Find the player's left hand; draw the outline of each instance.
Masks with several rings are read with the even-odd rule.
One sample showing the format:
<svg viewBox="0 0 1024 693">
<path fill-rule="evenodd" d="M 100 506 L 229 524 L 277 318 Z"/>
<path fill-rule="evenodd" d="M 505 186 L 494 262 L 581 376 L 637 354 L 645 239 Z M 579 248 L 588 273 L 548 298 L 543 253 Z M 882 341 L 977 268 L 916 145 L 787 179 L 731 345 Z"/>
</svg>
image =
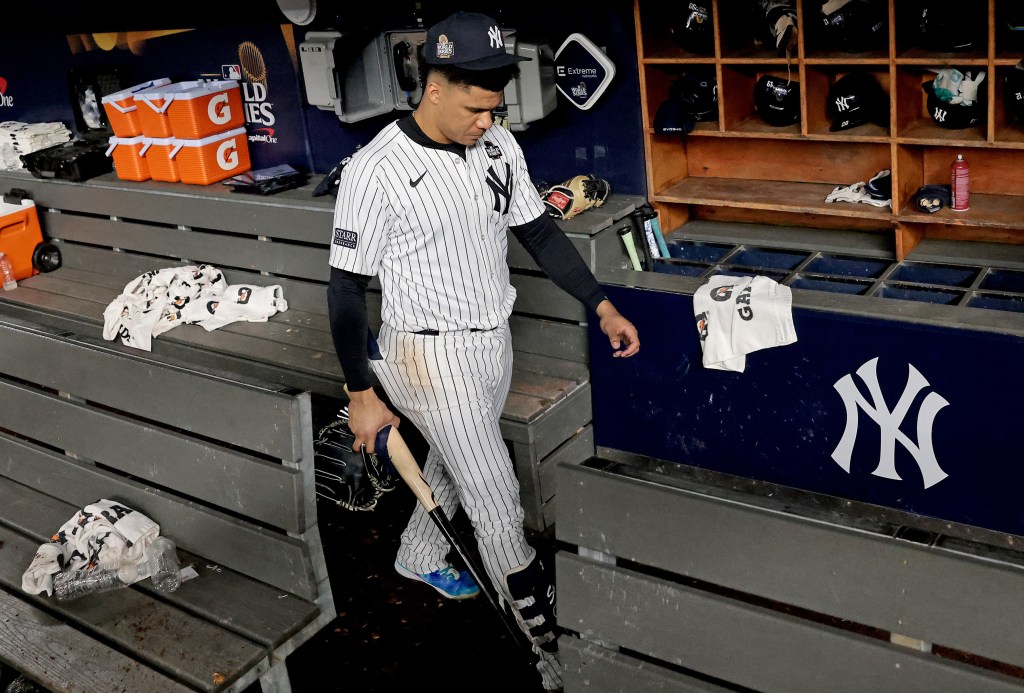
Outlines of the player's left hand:
<svg viewBox="0 0 1024 693">
<path fill-rule="evenodd" d="M 605 300 L 598 307 L 597 313 L 600 319 L 600 329 L 609 339 L 611 346 L 614 350 L 613 357 L 620 358 L 630 357 L 639 352 L 640 344 L 637 330 L 634 325 L 616 310 L 609 300 Z"/>
</svg>

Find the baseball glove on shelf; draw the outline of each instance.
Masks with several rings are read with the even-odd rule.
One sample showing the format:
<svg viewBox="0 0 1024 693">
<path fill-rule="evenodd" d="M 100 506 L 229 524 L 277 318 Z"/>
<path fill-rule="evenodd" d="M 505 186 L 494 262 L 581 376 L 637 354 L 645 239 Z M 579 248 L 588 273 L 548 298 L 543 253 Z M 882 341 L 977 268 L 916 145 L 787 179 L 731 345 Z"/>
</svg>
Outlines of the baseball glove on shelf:
<svg viewBox="0 0 1024 693">
<path fill-rule="evenodd" d="M 607 180 L 598 178 L 591 174 L 577 176 L 549 188 L 541 194 L 542 198 L 550 216 L 567 220 L 588 209 L 601 206 L 607 198 L 610 192 L 610 186 Z"/>
<path fill-rule="evenodd" d="M 367 453 L 364 447 L 359 453 L 352 449 L 355 438 L 348 425 L 347 408 L 343 408 L 336 419 L 321 428 L 314 442 L 314 462 L 315 488 L 318 499 L 329 502 L 351 511 L 372 511 L 383 494 L 394 489 L 398 478 L 396 471 L 387 463 L 375 454 Z"/>
</svg>

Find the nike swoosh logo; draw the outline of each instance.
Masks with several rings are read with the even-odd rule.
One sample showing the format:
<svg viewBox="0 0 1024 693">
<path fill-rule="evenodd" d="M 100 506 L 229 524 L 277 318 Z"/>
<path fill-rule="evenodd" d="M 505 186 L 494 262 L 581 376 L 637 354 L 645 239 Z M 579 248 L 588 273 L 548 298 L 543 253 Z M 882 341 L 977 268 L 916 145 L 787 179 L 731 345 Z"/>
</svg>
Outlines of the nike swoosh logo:
<svg viewBox="0 0 1024 693">
<path fill-rule="evenodd" d="M 415 180 L 410 179 L 409 182 L 410 186 L 414 188 L 420 183 L 426 174 L 425 170 L 421 176 Z"/>
</svg>

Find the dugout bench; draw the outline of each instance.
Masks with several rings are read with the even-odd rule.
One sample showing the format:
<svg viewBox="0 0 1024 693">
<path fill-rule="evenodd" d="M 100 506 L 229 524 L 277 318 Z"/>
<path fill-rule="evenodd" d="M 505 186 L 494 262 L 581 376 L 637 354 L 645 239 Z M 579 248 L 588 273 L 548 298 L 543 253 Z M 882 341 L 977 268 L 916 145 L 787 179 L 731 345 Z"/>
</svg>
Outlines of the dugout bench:
<svg viewBox="0 0 1024 693">
<path fill-rule="evenodd" d="M 44 235 L 61 250 L 61 268 L 20 281 L 17 290 L 0 293 L 0 384 L 6 405 L 0 415 L 0 534 L 0 642 L 3 661 L 54 690 L 243 690 L 258 679 L 266 691 L 287 690 L 286 657 L 336 616 L 317 527 L 313 479 L 311 402 L 318 394 L 337 398 L 343 386 L 326 315 L 327 254 L 334 198 L 310 196 L 315 184 L 269 197 L 232 194 L 221 187 L 122 181 L 111 174 L 81 183 L 36 179 L 22 172 L 0 172 L 0 189 L 24 188 L 36 203 Z M 508 257 L 519 296 L 511 322 L 515 352 L 513 383 L 501 424 L 520 478 L 527 528 L 543 530 L 553 523 L 556 464 L 576 464 L 594 454 L 585 314 L 583 307 L 548 281 L 513 239 Z M 37 548 L 79 508 L 101 497 L 117 499 L 155 519 L 201 576 L 170 596 L 155 595 L 147 585 L 69 604 L 21 593 L 20 578 Z M 154 339 L 151 353 L 102 340 L 103 310 L 129 281 L 145 271 L 205 262 L 222 269 L 230 283 L 281 284 L 290 307 L 264 323 L 235 323 L 211 332 L 184 324 Z M 561 225 L 591 267 L 623 265 L 627 259 L 611 226 L 643 201 L 638 197 L 613 196 L 602 206 Z M 379 294 L 371 284 L 371 325 L 379 326 Z"/>
<path fill-rule="evenodd" d="M 645 337 L 641 354 L 624 362 L 594 351 L 591 358 L 596 456 L 580 464 L 558 467 L 557 563 L 558 623 L 568 631 L 559 639 L 567 691 L 681 691 L 890 692 L 1024 691 L 1024 600 L 1024 520 L 1020 513 L 1022 432 L 1017 409 L 988 407 L 989 402 L 1016 401 L 1024 382 L 1019 360 L 1024 344 L 1024 261 L 1018 246 L 926 240 L 903 262 L 876 235 L 828 233 L 823 230 L 700 221 L 681 226 L 667 239 L 704 254 L 721 247 L 721 259 L 689 264 L 690 274 L 607 272 L 603 280 L 610 297 Z M 774 261 L 791 254 L 794 270 L 773 273 L 792 288 L 797 343 L 750 353 L 743 374 L 704 368 L 691 298 L 713 267 L 741 274 L 773 274 L 749 263 Z M 880 263 L 879 291 L 868 297 L 806 288 L 806 256 L 818 264 L 839 256 L 849 263 Z M 936 302 L 940 279 L 965 273 L 956 302 Z M 901 435 L 882 428 L 890 409 L 899 413 Z M 892 435 L 893 468 L 883 466 L 886 435 Z M 906 300 L 911 290 L 931 289 L 930 301 Z M 988 292 L 996 310 L 971 307 Z M 863 392 L 856 400 L 848 395 L 851 381 Z M 839 279 L 822 275 L 818 287 Z"/>
<path fill-rule="evenodd" d="M 314 487 L 310 394 L 268 384 L 5 316 L 0 318 L 0 601 L 0 660 L 54 691 L 242 691 L 259 679 L 265 692 L 290 690 L 285 658 L 336 617 L 317 521 Z M 169 595 L 155 594 L 146 579 L 135 587 L 69 602 L 23 593 L 20 582 L 36 551 L 80 508 L 100 498 L 119 501 L 155 520 L 178 547 L 182 563 L 199 574 Z"/>
<path fill-rule="evenodd" d="M 266 197 L 230 193 L 222 186 L 192 186 L 170 183 L 121 181 L 112 173 L 81 183 L 36 179 L 23 172 L 0 172 L 0 189 L 25 188 L 38 207 L 43 234 L 62 251 L 62 268 L 24 280 L 14 292 L 0 292 L 0 313 L 100 339 L 104 309 L 129 281 L 145 271 L 206 262 L 223 270 L 230 283 L 281 284 L 290 309 L 263 323 L 234 323 L 209 333 L 198 326 L 181 325 L 153 340 L 153 353 L 335 398 L 340 396 L 344 380 L 333 348 L 326 311 L 327 262 L 334 197 L 311 197 L 319 176 L 301 188 Z M 510 322 L 515 353 L 512 386 L 500 423 L 520 480 L 526 528 L 543 531 L 554 523 L 555 466 L 560 461 L 579 462 L 593 454 L 585 308 L 545 278 L 524 249 L 510 235 L 509 262 L 518 296 Z M 612 227 L 644 201 L 638 196 L 612 195 L 605 204 L 560 224 L 592 269 L 626 266 L 627 257 Z M 379 327 L 379 286 L 375 279 L 368 294 L 371 328 Z"/>
</svg>

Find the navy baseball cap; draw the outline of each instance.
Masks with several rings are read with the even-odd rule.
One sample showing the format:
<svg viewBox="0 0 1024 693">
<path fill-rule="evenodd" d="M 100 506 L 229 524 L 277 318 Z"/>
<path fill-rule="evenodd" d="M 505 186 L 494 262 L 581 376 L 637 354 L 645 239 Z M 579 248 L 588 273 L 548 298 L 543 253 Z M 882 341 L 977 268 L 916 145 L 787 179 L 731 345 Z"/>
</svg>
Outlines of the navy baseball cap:
<svg viewBox="0 0 1024 693">
<path fill-rule="evenodd" d="M 486 70 L 503 67 L 531 59 L 507 53 L 498 22 L 483 14 L 459 11 L 445 18 L 428 29 L 424 49 L 424 58 L 429 65 L 452 65 L 471 70 Z"/>
</svg>

